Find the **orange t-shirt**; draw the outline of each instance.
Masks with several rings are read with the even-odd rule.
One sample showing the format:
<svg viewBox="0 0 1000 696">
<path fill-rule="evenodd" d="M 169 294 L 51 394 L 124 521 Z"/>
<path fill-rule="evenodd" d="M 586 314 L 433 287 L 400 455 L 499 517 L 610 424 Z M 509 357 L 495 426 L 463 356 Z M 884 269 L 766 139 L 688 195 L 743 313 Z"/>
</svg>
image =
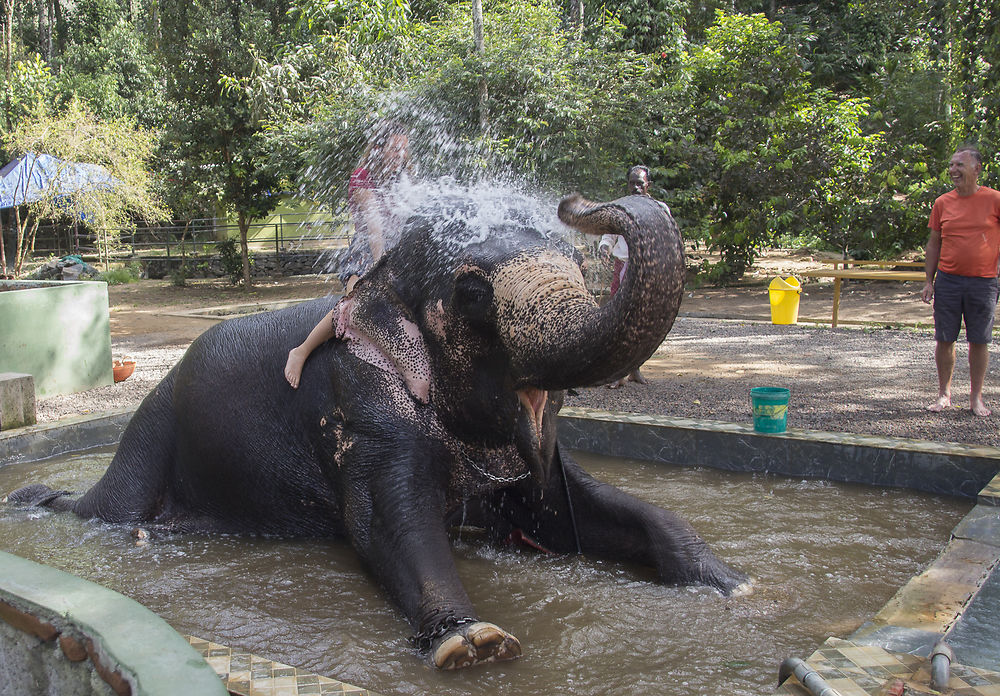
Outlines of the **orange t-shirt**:
<svg viewBox="0 0 1000 696">
<path fill-rule="evenodd" d="M 1000 192 L 982 185 L 972 196 L 960 196 L 954 190 L 935 199 L 928 225 L 932 230 L 941 230 L 941 247 L 938 269 L 948 273 L 971 277 L 997 277 L 1000 254 Z"/>
</svg>

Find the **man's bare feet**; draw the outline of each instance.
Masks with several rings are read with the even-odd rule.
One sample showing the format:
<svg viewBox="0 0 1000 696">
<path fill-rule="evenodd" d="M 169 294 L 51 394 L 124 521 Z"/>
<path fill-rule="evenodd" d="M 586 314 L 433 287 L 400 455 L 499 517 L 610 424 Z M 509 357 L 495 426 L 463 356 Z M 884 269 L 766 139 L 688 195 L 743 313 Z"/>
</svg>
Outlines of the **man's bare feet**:
<svg viewBox="0 0 1000 696">
<path fill-rule="evenodd" d="M 305 360 L 309 356 L 299 346 L 290 350 L 288 356 L 284 370 L 284 376 L 290 385 L 294 390 L 298 388 Z"/>
<path fill-rule="evenodd" d="M 971 411 L 977 416 L 983 417 L 991 415 L 991 409 L 987 407 L 982 397 L 971 399 L 970 400 Z"/>
<path fill-rule="evenodd" d="M 635 369 L 628 377 L 628 380 L 640 384 L 647 384 L 647 381 L 641 373 L 639 369 Z"/>
<path fill-rule="evenodd" d="M 933 412 L 940 412 L 951 406 L 950 395 L 940 395 L 937 400 L 927 407 L 927 410 Z"/>
</svg>

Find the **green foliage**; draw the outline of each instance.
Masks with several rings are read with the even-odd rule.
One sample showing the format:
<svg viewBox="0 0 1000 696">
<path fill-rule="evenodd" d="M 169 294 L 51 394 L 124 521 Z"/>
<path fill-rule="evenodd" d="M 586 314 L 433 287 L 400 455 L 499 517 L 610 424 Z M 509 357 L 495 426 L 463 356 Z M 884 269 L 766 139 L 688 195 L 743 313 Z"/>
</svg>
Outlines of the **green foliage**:
<svg viewBox="0 0 1000 696">
<path fill-rule="evenodd" d="M 219 255 L 221 264 L 224 272 L 232 285 L 237 285 L 244 280 L 243 272 L 244 268 L 242 255 L 235 238 L 230 238 L 216 243 L 216 250 Z"/>
<path fill-rule="evenodd" d="M 291 10 L 290 14 L 296 23 L 296 29 L 304 35 L 321 36 L 338 34 L 345 28 L 349 28 L 349 32 L 357 43 L 371 45 L 407 32 L 410 10 L 408 0 L 306 0 Z"/>
<path fill-rule="evenodd" d="M 10 70 L 2 75 L 4 115 L 0 129 L 9 135 L 31 124 L 57 119 L 72 101 L 84 104 L 94 120 L 157 129 L 162 139 L 152 164 L 177 217 L 235 213 L 243 229 L 272 208 L 280 193 L 305 183 L 305 194 L 334 203 L 343 200 L 347 179 L 377 118 L 390 115 L 411 125 L 418 175 L 521 177 L 537 187 L 560 193 L 575 188 L 596 199 L 617 196 L 627 167 L 640 161 L 652 167 L 654 195 L 669 202 L 687 237 L 714 245 L 724 260 L 710 272 L 720 280 L 738 278 L 762 249 L 775 243 L 818 243 L 849 253 L 884 257 L 923 245 L 930 201 L 951 186 L 941 173 L 954 146 L 969 139 L 979 143 L 987 161 L 982 183 L 1000 187 L 1000 90 L 1000 9 L 978 0 L 885 0 L 878 2 L 719 0 L 630 0 L 586 5 L 582 33 L 569 17 L 569 0 L 491 0 L 485 4 L 486 51 L 474 51 L 469 4 L 446 0 L 290 0 L 144 0 L 125 4 L 112 0 L 14 4 Z M 485 81 L 488 97 L 480 114 L 480 86 Z"/>
<path fill-rule="evenodd" d="M 149 128 L 161 125 L 165 106 L 160 71 L 142 38 L 135 29 L 126 23 L 120 22 L 111 26 L 88 42 L 71 44 L 61 57 L 61 72 L 57 81 L 57 89 L 65 100 L 75 97 L 83 101 L 99 117 L 109 119 L 132 117 L 139 123 Z"/>
<path fill-rule="evenodd" d="M 884 132 L 871 129 L 868 100 L 846 97 L 812 85 L 802 60 L 780 25 L 760 15 L 717 15 L 716 23 L 706 30 L 706 43 L 691 50 L 683 64 L 689 80 L 678 93 L 675 85 L 667 85 L 663 102 L 675 105 L 670 128 L 667 113 L 658 140 L 646 140 L 652 146 L 645 159 L 654 164 L 653 178 L 667 189 L 672 207 L 687 235 L 707 240 L 722 256 L 711 277 L 722 282 L 740 278 L 760 252 L 778 240 L 801 235 L 822 239 L 834 249 L 879 253 L 908 250 L 926 235 L 912 226 L 912 199 L 894 197 L 905 183 L 911 196 L 917 193 L 898 166 L 890 168 Z"/>
<path fill-rule="evenodd" d="M 619 22 L 623 29 L 615 42 L 615 48 L 645 53 L 661 53 L 673 59 L 681 52 L 684 41 L 684 25 L 689 12 L 689 4 L 680 0 L 622 0 L 614 3 L 587 3 L 586 9 L 584 38 L 601 41 L 609 21 Z M 563 1 L 561 9 L 563 14 L 568 15 L 570 11 L 569 3 Z"/>
<path fill-rule="evenodd" d="M 162 160 L 171 172 L 172 187 L 189 190 L 217 204 L 223 210 L 236 213 L 239 221 L 245 284 L 250 284 L 246 233 L 252 220 L 268 214 L 279 202 L 284 178 L 274 165 L 263 133 L 262 114 L 256 110 L 248 86 L 258 55 L 268 56 L 283 36 L 284 28 L 275 22 L 282 18 L 280 1 L 247 3 L 236 0 L 205 0 L 198 2 L 174 0 L 160 4 L 163 12 L 163 39 L 160 52 L 168 74 L 169 119 L 163 128 Z M 189 197 L 172 192 L 171 199 L 183 200 Z"/>
<path fill-rule="evenodd" d="M 12 130 L 27 119 L 40 118 L 48 114 L 55 93 L 55 82 L 51 68 L 35 53 L 13 63 L 9 79 L 6 75 L 2 75 L 4 120 L 0 125 L 6 133 Z"/>
<path fill-rule="evenodd" d="M 114 285 L 127 284 L 138 280 L 141 273 L 141 269 L 138 264 L 128 264 L 123 266 L 109 269 L 103 272 L 98 276 L 98 280 L 104 281 L 109 285 Z"/>
<path fill-rule="evenodd" d="M 70 44 L 85 45 L 98 43 L 103 36 L 127 19 L 123 14 L 121 3 L 111 0 L 76 0 L 73 4 L 67 7 L 67 38 Z"/>
<path fill-rule="evenodd" d="M 39 198 L 24 205 L 17 213 L 19 218 L 16 255 L 18 268 L 28 249 L 33 248 L 33 238 L 39 219 L 84 218 L 88 226 L 97 233 L 99 251 L 106 262 L 109 250 L 115 247 L 119 230 L 134 226 L 135 220 L 156 221 L 166 216 L 147 167 L 153 148 L 152 135 L 128 120 L 100 121 L 75 99 L 59 114 L 26 120 L 5 136 L 5 149 L 14 156 L 30 153 L 49 154 L 67 161 L 100 165 L 115 181 L 115 186 L 94 186 L 81 189 L 66 197 L 54 184 L 40 192 Z"/>
<path fill-rule="evenodd" d="M 490 48 L 483 56 L 472 51 L 472 23 L 465 5 L 452 5 L 435 22 L 409 25 L 406 35 L 379 46 L 398 58 L 392 66 L 364 51 L 355 51 L 337 69 L 351 69 L 354 82 L 325 81 L 332 89 L 310 123 L 284 129 L 310 165 L 307 193 L 315 197 L 343 195 L 344 183 L 355 163 L 374 110 L 412 125 L 415 154 L 421 159 L 421 174 L 451 174 L 465 180 L 485 174 L 520 176 L 548 188 L 576 187 L 596 195 L 619 194 L 635 142 L 642 139 L 653 72 L 659 69 L 651 57 L 613 50 L 622 27 L 611 21 L 593 41 L 575 42 L 563 30 L 562 19 L 554 3 L 502 0 L 485 8 L 486 45 Z M 479 83 L 484 76 L 488 91 L 486 128 L 483 132 L 478 105 Z M 441 132 L 450 134 L 443 146 Z M 622 174 L 609 179 L 609 170 Z"/>
<path fill-rule="evenodd" d="M 846 2 L 816 2 L 791 4 L 781 9 L 776 17 L 795 40 L 814 84 L 840 90 L 859 87 L 870 75 L 876 74 L 901 58 L 920 49 L 927 30 L 926 2 L 907 0 L 882 0 L 878 3 Z"/>
</svg>

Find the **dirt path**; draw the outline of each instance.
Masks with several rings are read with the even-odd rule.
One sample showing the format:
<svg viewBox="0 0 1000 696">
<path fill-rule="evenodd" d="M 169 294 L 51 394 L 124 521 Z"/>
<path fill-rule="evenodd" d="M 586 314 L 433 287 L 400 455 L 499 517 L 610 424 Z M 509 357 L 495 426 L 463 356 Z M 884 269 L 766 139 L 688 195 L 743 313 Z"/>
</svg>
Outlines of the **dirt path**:
<svg viewBox="0 0 1000 696">
<path fill-rule="evenodd" d="M 936 395 L 930 308 L 917 300 L 918 283 L 877 282 L 848 284 L 842 293 L 841 316 L 846 326 L 835 329 L 803 323 L 793 326 L 772 326 L 765 281 L 820 264 L 806 254 L 782 253 L 763 258 L 751 279 L 757 283 L 734 288 L 697 288 L 686 291 L 679 318 L 664 344 L 643 368 L 650 385 L 630 385 L 615 391 L 600 387 L 581 390 L 566 402 L 571 405 L 735 422 L 750 422 L 748 395 L 752 386 L 786 386 L 793 390 L 788 427 L 885 435 L 1000 447 L 1000 415 L 977 419 L 968 412 L 968 380 L 965 347 L 960 343 L 955 376 L 955 408 L 943 414 L 930 414 L 924 408 Z M 145 281 L 109 288 L 114 356 L 130 355 L 139 359 L 136 373 L 124 383 L 39 402 L 39 420 L 136 405 L 182 355 L 186 345 L 216 321 L 184 314 L 196 310 L 227 305 L 248 305 L 320 296 L 341 291 L 338 283 L 325 276 L 302 276 L 264 281 L 247 291 L 230 286 L 223 280 L 189 282 L 189 287 L 175 287 L 168 281 Z M 800 306 L 800 317 L 829 321 L 832 303 L 832 284 L 806 283 Z M 987 397 L 1000 409 L 1000 361 L 995 360 L 987 377 Z"/>
<path fill-rule="evenodd" d="M 257 281 L 249 290 L 230 285 L 226 280 L 191 280 L 182 288 L 166 280 L 146 280 L 108 287 L 112 341 L 125 341 L 148 346 L 166 346 L 187 345 L 217 320 L 183 315 L 196 310 L 222 306 L 263 304 L 285 300 L 313 298 L 341 291 L 340 283 L 332 276 L 308 275 Z"/>
</svg>

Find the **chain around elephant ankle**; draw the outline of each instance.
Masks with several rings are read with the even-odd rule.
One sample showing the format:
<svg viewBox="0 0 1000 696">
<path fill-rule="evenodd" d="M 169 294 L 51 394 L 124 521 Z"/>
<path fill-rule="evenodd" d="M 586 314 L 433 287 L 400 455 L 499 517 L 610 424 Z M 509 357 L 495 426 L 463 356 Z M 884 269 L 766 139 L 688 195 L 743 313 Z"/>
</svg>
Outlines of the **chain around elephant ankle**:
<svg viewBox="0 0 1000 696">
<path fill-rule="evenodd" d="M 449 615 L 437 623 L 431 628 L 417 633 L 409 638 L 409 642 L 420 652 L 427 652 L 432 648 L 435 641 L 463 625 L 477 622 L 478 619 L 471 617 L 463 617 L 459 618 Z"/>
</svg>

